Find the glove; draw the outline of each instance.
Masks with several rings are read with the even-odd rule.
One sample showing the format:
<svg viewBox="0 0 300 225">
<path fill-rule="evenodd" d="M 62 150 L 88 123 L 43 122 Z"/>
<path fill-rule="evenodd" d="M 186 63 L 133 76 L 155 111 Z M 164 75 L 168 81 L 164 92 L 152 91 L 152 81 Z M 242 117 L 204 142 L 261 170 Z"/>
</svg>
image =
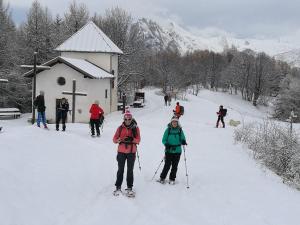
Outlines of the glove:
<svg viewBox="0 0 300 225">
<path fill-rule="evenodd" d="M 133 137 L 127 136 L 129 137 L 125 137 L 124 140 L 124 142 L 129 143 L 131 143 L 133 141 Z"/>
<path fill-rule="evenodd" d="M 186 140 L 182 140 L 181 143 L 183 145 L 187 145 L 187 144 Z"/>
</svg>

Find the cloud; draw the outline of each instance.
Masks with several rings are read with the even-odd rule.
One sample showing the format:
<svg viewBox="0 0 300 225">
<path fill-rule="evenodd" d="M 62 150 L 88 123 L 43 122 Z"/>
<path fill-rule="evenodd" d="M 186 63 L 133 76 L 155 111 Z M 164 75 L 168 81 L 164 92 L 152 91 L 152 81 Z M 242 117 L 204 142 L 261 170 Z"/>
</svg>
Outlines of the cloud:
<svg viewBox="0 0 300 225">
<path fill-rule="evenodd" d="M 105 9 L 117 6 L 123 8 L 129 12 L 136 18 L 144 17 L 153 19 L 161 23 L 167 23 L 170 19 L 185 27 L 193 28 L 192 30 L 202 29 L 224 31 L 242 38 L 245 37 L 257 37 L 274 38 L 290 34 L 299 29 L 300 14 L 298 12 L 300 5 L 300 1 L 296 0 L 288 0 L 284 1 L 280 0 L 213 0 L 132 0 L 77 0 L 77 2 L 86 4 L 90 11 L 91 15 L 95 13 L 103 13 Z M 42 5 L 47 7 L 51 10 L 52 14 L 63 14 L 68 8 L 70 1 L 54 0 L 38 0 Z M 15 8 L 21 8 L 27 11 L 33 0 L 3 0 L 10 3 L 12 11 Z"/>
</svg>

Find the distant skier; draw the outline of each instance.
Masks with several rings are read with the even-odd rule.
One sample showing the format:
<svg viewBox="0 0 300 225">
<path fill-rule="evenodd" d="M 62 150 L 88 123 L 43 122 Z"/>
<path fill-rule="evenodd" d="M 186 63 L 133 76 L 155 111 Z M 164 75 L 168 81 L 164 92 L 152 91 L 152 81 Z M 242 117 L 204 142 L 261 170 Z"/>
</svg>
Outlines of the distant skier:
<svg viewBox="0 0 300 225">
<path fill-rule="evenodd" d="M 100 119 L 104 116 L 104 112 L 102 108 L 99 106 L 99 102 L 97 99 L 91 106 L 89 111 L 91 115 L 90 117 L 91 135 L 93 138 L 95 135 L 95 129 L 96 127 L 96 132 L 98 137 L 100 137 Z"/>
<path fill-rule="evenodd" d="M 216 128 L 218 128 L 220 120 L 222 122 L 223 128 L 225 128 L 224 117 L 225 117 L 227 113 L 227 109 L 224 109 L 222 104 L 221 106 L 220 104 L 219 111 L 217 112 L 218 118 L 216 125 Z"/>
<path fill-rule="evenodd" d="M 165 163 L 162 171 L 160 175 L 160 179 L 157 181 L 164 184 L 165 183 L 165 179 L 171 167 L 171 171 L 169 177 L 169 183 L 171 184 L 175 184 L 176 175 L 177 171 L 178 163 L 179 163 L 182 150 L 181 145 L 187 145 L 186 139 L 183 131 L 181 126 L 179 125 L 178 118 L 174 116 L 169 124 L 163 135 L 162 142 L 165 146 Z"/>
<path fill-rule="evenodd" d="M 117 129 L 113 138 L 113 142 L 118 144 L 118 154 L 117 152 L 118 169 L 116 183 L 115 182 L 116 190 L 114 191 L 114 195 L 119 195 L 121 192 L 121 188 L 123 180 L 124 167 L 127 159 L 127 175 L 126 179 L 127 183 L 127 187 L 125 190 L 128 197 L 134 197 L 135 195 L 134 191 L 132 190 L 134 178 L 133 174 L 133 170 L 136 156 L 137 146 L 140 142 L 140 131 L 132 115 L 128 109 L 124 115 L 124 120 L 122 124 Z"/>
<path fill-rule="evenodd" d="M 56 124 L 56 130 L 59 131 L 59 125 L 61 120 L 62 122 L 62 131 L 64 131 L 66 130 L 66 126 L 65 123 L 67 119 L 67 114 L 69 110 L 69 104 L 67 99 L 66 98 L 62 98 L 57 107 Z"/>
<path fill-rule="evenodd" d="M 184 107 L 179 104 L 179 102 L 177 102 L 176 105 L 175 110 L 173 110 L 175 116 L 179 119 L 184 113 Z"/>
<path fill-rule="evenodd" d="M 40 95 L 38 95 L 35 99 L 33 103 L 36 108 L 37 108 L 38 114 L 37 122 L 37 126 L 40 127 L 40 123 L 42 122 L 44 126 L 44 128 L 48 129 L 46 122 L 46 118 L 45 111 L 46 109 L 44 97 L 44 92 L 42 91 L 40 91 Z"/>
<path fill-rule="evenodd" d="M 166 93 L 164 97 L 165 106 L 167 106 L 168 102 L 168 95 Z"/>
</svg>

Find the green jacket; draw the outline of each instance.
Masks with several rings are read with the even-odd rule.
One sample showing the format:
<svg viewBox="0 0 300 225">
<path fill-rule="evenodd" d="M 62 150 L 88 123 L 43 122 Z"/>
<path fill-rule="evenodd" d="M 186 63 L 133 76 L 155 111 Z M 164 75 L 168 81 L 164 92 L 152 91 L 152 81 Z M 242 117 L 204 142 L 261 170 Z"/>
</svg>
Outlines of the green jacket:
<svg viewBox="0 0 300 225">
<path fill-rule="evenodd" d="M 185 137 L 184 133 L 181 127 L 179 126 L 178 126 L 175 128 L 173 128 L 171 124 L 168 124 L 168 126 L 164 133 L 162 140 L 162 142 L 166 147 L 165 152 L 168 153 L 181 153 L 182 151 L 181 145 L 183 140 L 186 140 Z"/>
</svg>

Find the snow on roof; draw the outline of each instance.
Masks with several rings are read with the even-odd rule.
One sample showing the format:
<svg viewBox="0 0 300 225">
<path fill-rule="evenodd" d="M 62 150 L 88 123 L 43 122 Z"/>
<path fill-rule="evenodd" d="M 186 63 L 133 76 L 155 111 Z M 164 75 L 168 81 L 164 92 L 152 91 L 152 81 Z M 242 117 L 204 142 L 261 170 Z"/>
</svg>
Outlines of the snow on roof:
<svg viewBox="0 0 300 225">
<path fill-rule="evenodd" d="M 59 56 L 43 64 L 43 66 L 51 66 L 57 63 L 57 62 L 61 62 L 67 65 L 88 77 L 95 79 L 110 78 L 114 78 L 114 75 L 108 72 L 94 64 L 86 60 L 82 59 L 76 59 L 64 57 Z M 33 76 L 33 70 L 31 70 L 24 74 L 24 76 L 29 77 Z M 38 73 L 42 71 L 42 70 L 38 71 L 36 72 Z"/>
<path fill-rule="evenodd" d="M 102 52 L 122 54 L 124 53 L 101 31 L 99 27 L 95 25 L 92 21 L 90 21 L 78 31 L 69 38 L 55 49 L 56 51 L 60 51 L 64 52 L 65 51 L 88 52 Z"/>
<path fill-rule="evenodd" d="M 101 68 L 97 66 L 86 60 L 81 59 L 77 59 L 62 57 L 58 57 L 73 65 L 79 69 L 89 74 L 95 78 L 99 78 L 97 79 L 104 78 L 113 78 L 114 76 L 108 72 Z"/>
</svg>

